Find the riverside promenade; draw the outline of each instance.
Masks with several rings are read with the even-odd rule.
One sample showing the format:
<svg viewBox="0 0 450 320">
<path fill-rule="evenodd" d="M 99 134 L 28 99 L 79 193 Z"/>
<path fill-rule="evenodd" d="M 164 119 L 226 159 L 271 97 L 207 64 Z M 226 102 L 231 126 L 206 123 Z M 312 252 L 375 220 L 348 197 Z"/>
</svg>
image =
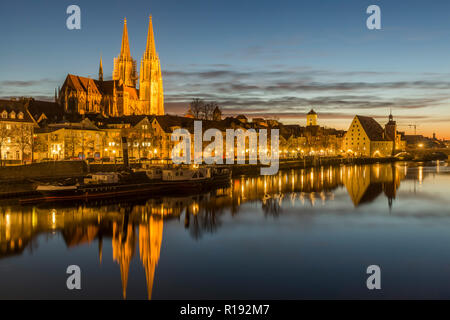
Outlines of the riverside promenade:
<svg viewBox="0 0 450 320">
<path fill-rule="evenodd" d="M 51 182 L 63 180 L 69 178 L 80 178 L 90 173 L 101 172 L 119 172 L 128 169 L 122 164 L 104 164 L 98 163 L 90 164 L 84 161 L 48 161 L 50 162 L 35 163 L 26 165 L 2 167 L 0 169 L 0 199 L 9 199 L 27 196 L 31 196 L 36 194 L 35 189 L 37 182 Z M 320 157 L 312 158 L 280 160 L 279 165 L 279 170 L 284 170 L 302 168 L 359 164 L 367 164 L 393 162 L 398 159 L 392 158 L 360 158 Z M 259 175 L 262 164 L 238 164 L 228 165 L 224 164 L 219 166 L 231 168 L 233 177 L 244 175 Z M 131 168 L 140 166 L 138 163 L 129 165 Z"/>
</svg>

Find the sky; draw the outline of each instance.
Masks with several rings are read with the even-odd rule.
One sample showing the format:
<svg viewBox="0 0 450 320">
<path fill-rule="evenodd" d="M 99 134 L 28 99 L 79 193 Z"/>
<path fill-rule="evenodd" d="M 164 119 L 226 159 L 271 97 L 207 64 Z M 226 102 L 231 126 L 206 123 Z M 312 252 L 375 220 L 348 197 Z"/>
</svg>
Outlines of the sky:
<svg viewBox="0 0 450 320">
<path fill-rule="evenodd" d="M 0 2 L 0 97 L 32 96 L 37 99 L 52 100 L 56 86 L 61 86 L 68 73 L 97 78 L 100 56 L 103 60 L 105 79 L 112 79 L 113 58 L 119 55 L 124 16 L 127 22 L 131 53 L 139 68 L 142 55 L 145 49 L 149 15 L 152 15 L 157 50 L 161 61 L 166 113 L 185 114 L 189 101 L 195 98 L 218 102 L 225 115 L 245 114 L 250 118 L 257 117 L 276 118 L 285 123 L 305 125 L 305 115 L 312 107 L 318 113 L 320 125 L 346 130 L 355 114 L 373 116 L 384 125 L 391 110 L 401 130 L 413 135 L 415 126 L 418 134 L 430 135 L 435 131 L 438 138 L 450 138 L 450 0 L 425 1 L 329 0 L 288 1 L 244 0 L 172 0 L 150 1 L 22 0 Z M 66 28 L 67 6 L 75 4 L 81 8 L 81 30 L 70 30 Z M 381 10 L 381 30 L 369 30 L 366 25 L 368 5 L 377 4 Z"/>
</svg>

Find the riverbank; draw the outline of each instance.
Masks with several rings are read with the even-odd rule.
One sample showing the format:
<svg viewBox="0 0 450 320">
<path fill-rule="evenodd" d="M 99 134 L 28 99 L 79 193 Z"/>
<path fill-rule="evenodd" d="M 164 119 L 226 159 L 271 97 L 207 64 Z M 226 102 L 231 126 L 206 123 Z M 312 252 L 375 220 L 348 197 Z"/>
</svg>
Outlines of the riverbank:
<svg viewBox="0 0 450 320">
<path fill-rule="evenodd" d="M 35 189 L 37 182 L 54 181 L 70 178 L 80 178 L 90 173 L 101 172 L 115 172 L 127 170 L 123 164 L 89 164 L 83 161 L 62 161 L 58 162 L 38 163 L 24 166 L 4 167 L 0 169 L 0 199 L 4 199 L 26 197 L 36 195 Z M 327 166 L 354 165 L 359 165 L 381 163 L 392 163 L 400 160 L 392 157 L 386 158 L 314 158 L 310 158 L 290 160 L 281 160 L 279 163 L 279 170 L 300 169 Z M 229 167 L 232 171 L 232 176 L 235 177 L 243 175 L 255 176 L 260 174 L 263 165 L 259 164 L 236 164 L 232 165 L 221 165 L 224 167 Z M 137 167 L 139 164 L 133 164 L 132 167 Z"/>
</svg>

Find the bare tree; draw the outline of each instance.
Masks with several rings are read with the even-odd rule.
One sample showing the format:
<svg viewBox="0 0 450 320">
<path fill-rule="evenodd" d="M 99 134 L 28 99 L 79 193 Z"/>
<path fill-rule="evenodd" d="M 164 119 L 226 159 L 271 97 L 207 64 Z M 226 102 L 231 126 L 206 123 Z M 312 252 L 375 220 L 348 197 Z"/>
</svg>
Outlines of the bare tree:
<svg viewBox="0 0 450 320">
<path fill-rule="evenodd" d="M 217 106 L 218 108 L 218 103 L 214 101 L 213 101 L 203 105 L 202 116 L 203 119 L 208 120 L 213 120 L 214 111 Z"/>
<path fill-rule="evenodd" d="M 24 163 L 25 155 L 28 150 L 31 150 L 32 144 L 32 126 L 23 124 L 22 124 L 17 127 L 16 136 L 16 142 L 21 154 L 21 161 L 22 165 Z"/>
<path fill-rule="evenodd" d="M 3 149 L 6 145 L 8 142 L 9 136 L 10 138 L 11 130 L 4 124 L 0 124 L 0 165 L 3 165 Z"/>
<path fill-rule="evenodd" d="M 65 135 L 65 140 L 66 152 L 69 151 L 70 151 L 70 155 L 72 158 L 75 157 L 75 151 L 77 147 L 78 143 L 78 140 L 76 134 L 77 133 L 72 129 L 71 128 L 68 135 Z"/>
<path fill-rule="evenodd" d="M 49 148 L 48 137 L 47 135 L 36 135 L 36 139 L 34 140 L 33 138 L 33 148 L 32 152 L 34 153 L 35 152 L 39 154 L 44 153 L 45 153 L 48 155 Z"/>
<path fill-rule="evenodd" d="M 191 112 L 194 117 L 194 118 L 198 119 L 201 117 L 204 110 L 204 108 L 205 102 L 202 100 L 198 98 L 196 98 L 192 100 L 192 101 L 189 105 Z"/>
</svg>

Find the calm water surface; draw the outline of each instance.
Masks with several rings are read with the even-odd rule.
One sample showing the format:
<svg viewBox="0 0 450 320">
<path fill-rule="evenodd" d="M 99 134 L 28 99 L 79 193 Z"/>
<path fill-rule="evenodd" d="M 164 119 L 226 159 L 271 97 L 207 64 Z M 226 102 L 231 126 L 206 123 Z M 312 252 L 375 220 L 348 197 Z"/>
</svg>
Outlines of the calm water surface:
<svg viewBox="0 0 450 320">
<path fill-rule="evenodd" d="M 233 179 L 231 187 L 196 196 L 151 199 L 138 202 L 53 204 L 26 206 L 0 203 L 0 298 L 46 298 L 179 299 L 216 299 L 381 298 L 450 298 L 450 168 L 445 165 L 423 166 L 398 163 L 385 165 L 337 167 L 285 171 L 271 177 L 245 177 Z M 69 291 L 66 287 L 66 267 L 72 264 L 80 265 L 82 275 L 82 290 Z M 369 291 L 366 287 L 366 267 L 373 264 L 381 266 L 381 291 Z"/>
</svg>

